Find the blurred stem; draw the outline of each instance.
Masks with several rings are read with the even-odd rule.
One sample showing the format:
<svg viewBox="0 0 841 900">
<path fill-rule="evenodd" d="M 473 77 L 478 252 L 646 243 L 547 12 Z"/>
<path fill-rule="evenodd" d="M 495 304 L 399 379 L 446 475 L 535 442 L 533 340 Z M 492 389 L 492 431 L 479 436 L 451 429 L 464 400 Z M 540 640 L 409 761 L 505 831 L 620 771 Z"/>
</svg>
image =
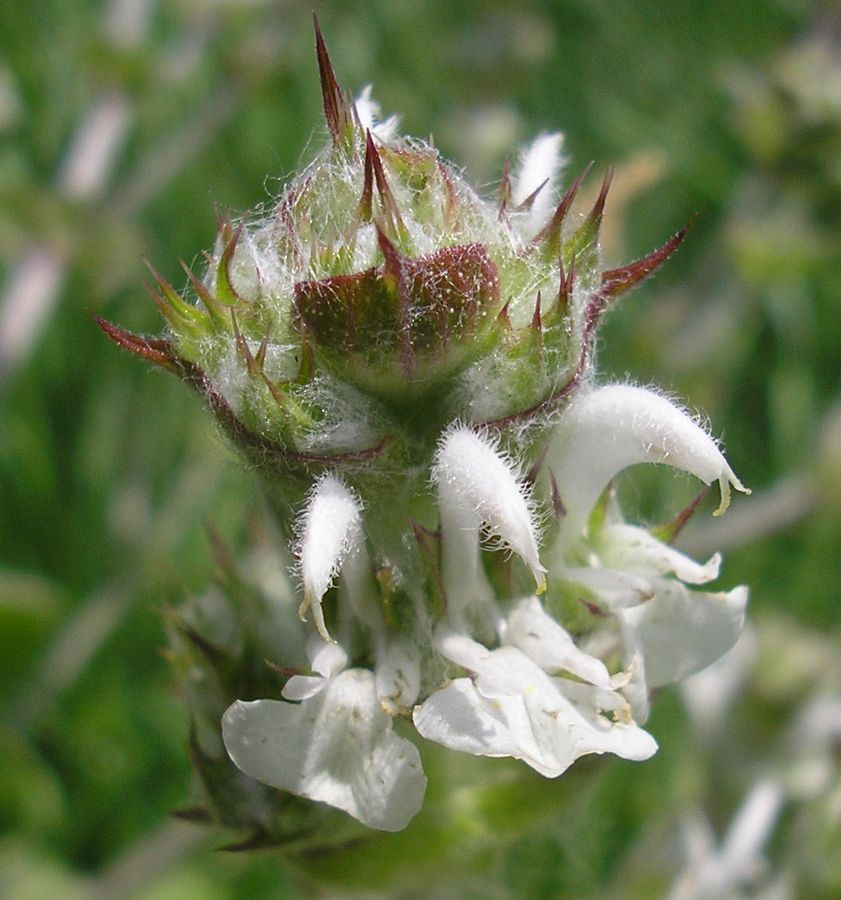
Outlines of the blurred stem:
<svg viewBox="0 0 841 900">
<path fill-rule="evenodd" d="M 208 845 L 210 833 L 206 827 L 173 820 L 165 822 L 128 849 L 98 877 L 91 882 L 87 900 L 124 900 L 140 890 L 148 891 L 154 881 L 195 851 Z"/>
<path fill-rule="evenodd" d="M 0 299 L 0 388 L 8 376 L 28 357 L 61 294 L 71 255 L 66 248 L 56 247 L 36 241 L 22 255 L 21 263 L 12 270 Z M 82 116 L 70 140 L 68 148 L 56 174 L 56 194 L 69 201 L 94 204 L 101 196 L 111 176 L 134 120 L 134 107 L 125 91 L 109 87 L 101 92 Z M 104 14 L 106 41 L 117 49 L 138 48 L 146 38 L 150 16 L 151 0 L 112 0 Z"/>
</svg>

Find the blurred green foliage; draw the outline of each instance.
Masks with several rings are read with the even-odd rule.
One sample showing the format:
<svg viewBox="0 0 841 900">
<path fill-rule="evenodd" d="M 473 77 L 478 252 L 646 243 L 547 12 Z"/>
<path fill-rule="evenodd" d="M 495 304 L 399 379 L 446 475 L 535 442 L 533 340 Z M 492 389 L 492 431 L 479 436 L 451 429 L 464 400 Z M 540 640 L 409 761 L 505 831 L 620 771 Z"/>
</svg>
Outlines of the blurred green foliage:
<svg viewBox="0 0 841 900">
<path fill-rule="evenodd" d="M 198 403 L 179 384 L 120 353 L 93 327 L 88 310 L 140 331 L 158 330 L 157 313 L 142 291 L 144 257 L 180 286 L 179 256 L 191 262 L 213 240 L 215 203 L 238 213 L 268 202 L 323 128 L 309 12 L 290 2 L 105 0 L 0 6 L 0 299 L 5 311 L 28 260 L 47 259 L 55 280 L 43 322 L 22 339 L 3 318 L 0 400 L 0 893 L 6 897 L 286 897 L 305 889 L 271 857 L 248 858 L 213 851 L 213 838 L 169 816 L 188 795 L 187 729 L 163 656 L 162 608 L 207 585 L 213 571 L 206 526 L 241 548 L 260 499 Z M 756 490 L 718 525 L 700 524 L 685 540 L 697 552 L 727 548 L 726 583 L 749 582 L 760 650 L 718 744 L 701 741 L 676 693 L 659 697 L 651 727 L 662 749 L 647 765 L 596 762 L 587 792 L 571 799 L 558 783 L 558 812 L 539 833 L 518 834 L 462 887 L 462 896 L 658 896 L 683 866 L 674 828 L 687 808 L 704 808 L 720 833 L 760 768 L 787 773 L 798 755 L 785 750 L 786 729 L 817 687 L 839 697 L 837 600 L 841 571 L 841 19 L 836 8 L 797 0 L 639 1 L 628 5 L 601 0 L 325 3 L 314 2 L 342 84 L 356 92 L 370 81 L 385 112 L 400 111 L 407 133 L 434 133 L 437 145 L 491 191 L 507 154 L 540 130 L 564 129 L 572 174 L 592 159 L 618 167 L 604 252 L 615 263 L 643 254 L 697 214 L 689 240 L 657 279 L 614 312 L 599 347 L 604 375 L 662 384 L 708 414 L 741 478 Z M 769 856 L 801 896 L 828 896 L 841 889 L 840 807 L 792 790 Z M 88 188 L 67 169 L 69 155 L 97 109 L 118 109 L 119 137 Z M 664 518 L 692 488 L 658 475 L 624 487 L 644 518 Z M 19 305 L 24 320 L 36 319 L 32 300 Z M 838 774 L 829 778 L 828 798 L 841 790 Z"/>
</svg>

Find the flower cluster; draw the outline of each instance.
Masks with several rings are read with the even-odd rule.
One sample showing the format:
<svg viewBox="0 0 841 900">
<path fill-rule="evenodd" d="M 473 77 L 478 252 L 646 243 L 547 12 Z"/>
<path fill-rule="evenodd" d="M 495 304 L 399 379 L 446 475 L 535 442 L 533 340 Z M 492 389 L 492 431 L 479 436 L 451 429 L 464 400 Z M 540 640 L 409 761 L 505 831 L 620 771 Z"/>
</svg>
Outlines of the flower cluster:
<svg viewBox="0 0 841 900">
<path fill-rule="evenodd" d="M 204 397 L 228 435 L 261 475 L 288 548 L 277 547 L 277 570 L 284 575 L 271 620 L 285 627 L 265 626 L 259 651 L 273 664 L 250 681 L 234 626 L 181 628 L 203 652 L 189 664 L 192 714 L 205 725 L 202 753 L 226 752 L 240 776 L 343 810 L 371 829 L 403 829 L 422 806 L 426 783 L 421 760 L 424 739 L 467 754 L 516 758 L 552 779 L 586 753 L 608 753 L 643 761 L 658 748 L 645 725 L 651 691 L 705 668 L 733 645 L 743 624 L 747 590 L 695 591 L 718 577 L 719 556 L 699 565 L 647 529 L 625 522 L 610 484 L 629 465 L 645 462 L 673 466 L 720 487 L 722 513 L 732 488 L 744 490 L 705 428 L 657 392 L 626 384 L 597 385 L 591 349 L 601 316 L 612 303 L 658 267 L 682 240 L 682 231 L 651 255 L 626 267 L 601 271 L 598 239 L 609 177 L 588 213 L 577 213 L 574 202 L 584 175 L 560 195 L 561 136 L 543 135 L 527 148 L 513 172 L 505 171 L 497 204 L 481 199 L 430 145 L 398 136 L 394 118 L 382 121 L 367 89 L 354 103 L 338 86 L 320 35 L 316 35 L 329 141 L 317 158 L 288 186 L 265 219 L 236 227 L 224 220 L 207 271 L 184 297 L 158 275 L 158 303 L 171 329 L 168 338 L 149 339 L 100 323 L 116 342 L 179 375 Z M 195 690 L 197 669 L 212 671 L 213 689 Z"/>
</svg>

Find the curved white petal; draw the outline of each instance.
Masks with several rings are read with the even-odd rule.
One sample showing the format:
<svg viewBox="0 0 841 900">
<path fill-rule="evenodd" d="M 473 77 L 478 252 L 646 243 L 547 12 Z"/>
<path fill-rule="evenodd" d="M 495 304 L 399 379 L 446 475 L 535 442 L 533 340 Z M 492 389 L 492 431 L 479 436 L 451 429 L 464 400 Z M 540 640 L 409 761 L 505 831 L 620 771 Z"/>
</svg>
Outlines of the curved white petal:
<svg viewBox="0 0 841 900">
<path fill-rule="evenodd" d="M 393 733 L 391 722 L 378 701 L 373 673 L 362 669 L 348 669 L 330 681 L 318 695 L 299 704 L 271 700 L 237 701 L 227 710 L 222 720 L 224 744 L 235 765 L 248 775 L 268 785 L 342 809 L 369 827 L 386 831 L 402 830 L 420 809 L 426 784 L 416 746 Z"/>
<path fill-rule="evenodd" d="M 743 628 L 748 591 L 743 585 L 725 593 L 711 593 L 691 592 L 681 583 L 666 579 L 657 579 L 655 597 L 646 603 L 615 611 L 622 629 L 626 658 L 638 652 L 643 660 L 646 686 L 650 689 L 679 681 L 705 668 L 720 657 L 734 645 Z"/>
<path fill-rule="evenodd" d="M 464 577 L 459 571 L 465 564 L 465 558 L 453 558 L 447 544 L 460 545 L 459 534 L 481 524 L 518 554 L 532 570 L 539 587 L 544 583 L 545 570 L 540 562 L 532 514 L 523 488 L 511 467 L 500 455 L 489 440 L 467 427 L 457 427 L 445 434 L 438 449 L 432 475 L 438 489 L 444 557 L 443 563 L 446 588 L 448 576 L 460 581 Z"/>
<path fill-rule="evenodd" d="M 643 462 L 667 464 L 691 473 L 705 483 L 720 482 L 721 502 L 716 514 L 722 513 L 729 504 L 730 485 L 741 491 L 746 490 L 730 468 L 714 441 L 691 417 L 664 397 L 645 389 L 627 385 L 609 385 L 579 395 L 565 411 L 550 445 L 546 462 L 554 477 L 567 513 L 562 523 L 562 532 L 566 537 L 577 536 L 585 528 L 593 505 L 610 480 L 627 466 Z"/>
<path fill-rule="evenodd" d="M 610 752 L 629 759 L 646 759 L 657 750 L 652 737 L 631 722 L 614 722 L 599 714 L 597 710 L 572 702 L 557 687 L 553 680 L 523 653 L 514 647 L 474 654 L 480 666 L 473 679 L 459 678 L 430 696 L 414 713 L 414 721 L 420 735 L 453 749 L 489 757 L 509 756 L 520 759 L 549 778 L 558 776 L 576 759 L 584 754 Z"/>
<path fill-rule="evenodd" d="M 717 552 L 704 564 L 698 563 L 679 551 L 659 540 L 644 528 L 628 524 L 614 523 L 603 526 L 598 536 L 599 557 L 603 565 L 609 568 L 652 575 L 674 574 L 683 582 L 695 585 L 704 584 L 718 578 L 722 558 Z"/>
<path fill-rule="evenodd" d="M 330 474 L 320 480 L 311 495 L 301 520 L 300 569 L 304 590 L 304 599 L 299 610 L 302 620 L 310 607 L 318 632 L 325 641 L 331 640 L 324 621 L 321 600 L 334 581 L 348 552 L 355 546 L 362 543 L 361 518 L 361 504 L 353 493 L 335 476 Z"/>
<path fill-rule="evenodd" d="M 594 685 L 609 687 L 610 676 L 603 662 L 579 649 L 567 631 L 546 613 L 536 596 L 522 599 L 513 609 L 506 620 L 504 641 L 517 647 L 546 672 L 555 673 L 561 670 L 569 672 Z"/>
</svg>

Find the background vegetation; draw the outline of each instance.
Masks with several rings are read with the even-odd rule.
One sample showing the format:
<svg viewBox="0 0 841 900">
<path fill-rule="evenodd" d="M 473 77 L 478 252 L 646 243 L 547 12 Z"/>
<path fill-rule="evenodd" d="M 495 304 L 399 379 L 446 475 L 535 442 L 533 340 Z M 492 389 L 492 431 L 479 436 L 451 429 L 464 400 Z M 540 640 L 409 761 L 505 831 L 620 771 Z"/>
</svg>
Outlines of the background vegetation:
<svg viewBox="0 0 841 900">
<path fill-rule="evenodd" d="M 659 384 L 707 412 L 741 478 L 755 490 L 718 523 L 702 515 L 682 540 L 695 553 L 726 549 L 725 583 L 752 585 L 752 626 L 729 665 L 689 691 L 661 694 L 651 724 L 662 751 L 648 764 L 599 763 L 585 793 L 573 798 L 558 784 L 558 811 L 537 831 L 512 832 L 460 885 L 415 886 L 415 896 L 664 896 L 715 896 L 703 866 L 734 873 L 720 896 L 837 896 L 841 891 L 841 676 L 838 604 L 841 558 L 841 21 L 837 7 L 798 0 L 521 1 L 313 0 L 341 82 L 355 92 L 371 81 L 385 112 L 400 111 L 407 133 L 428 134 L 490 192 L 514 146 L 542 130 L 565 130 L 572 175 L 592 159 L 618 167 L 604 242 L 609 263 L 642 255 L 696 215 L 688 241 L 660 276 L 617 309 L 603 334 L 599 358 L 605 375 Z M 180 285 L 179 256 L 191 261 L 213 240 L 214 204 L 240 212 L 268 200 L 323 131 L 309 8 L 288 0 L 104 0 L 0 5 L 0 792 L 0 895 L 11 898 L 91 897 L 204 898 L 299 896 L 305 889 L 274 858 L 218 853 L 219 837 L 170 817 L 188 793 L 187 725 L 166 666 L 162 610 L 211 580 L 210 524 L 233 547 L 242 546 L 258 502 L 253 480 L 238 467 L 197 400 L 176 382 L 117 351 L 90 322 L 89 310 L 138 331 L 159 331 L 156 311 L 142 290 L 144 257 Z M 644 518 L 662 519 L 693 487 L 661 474 L 623 487 Z"/>
</svg>

